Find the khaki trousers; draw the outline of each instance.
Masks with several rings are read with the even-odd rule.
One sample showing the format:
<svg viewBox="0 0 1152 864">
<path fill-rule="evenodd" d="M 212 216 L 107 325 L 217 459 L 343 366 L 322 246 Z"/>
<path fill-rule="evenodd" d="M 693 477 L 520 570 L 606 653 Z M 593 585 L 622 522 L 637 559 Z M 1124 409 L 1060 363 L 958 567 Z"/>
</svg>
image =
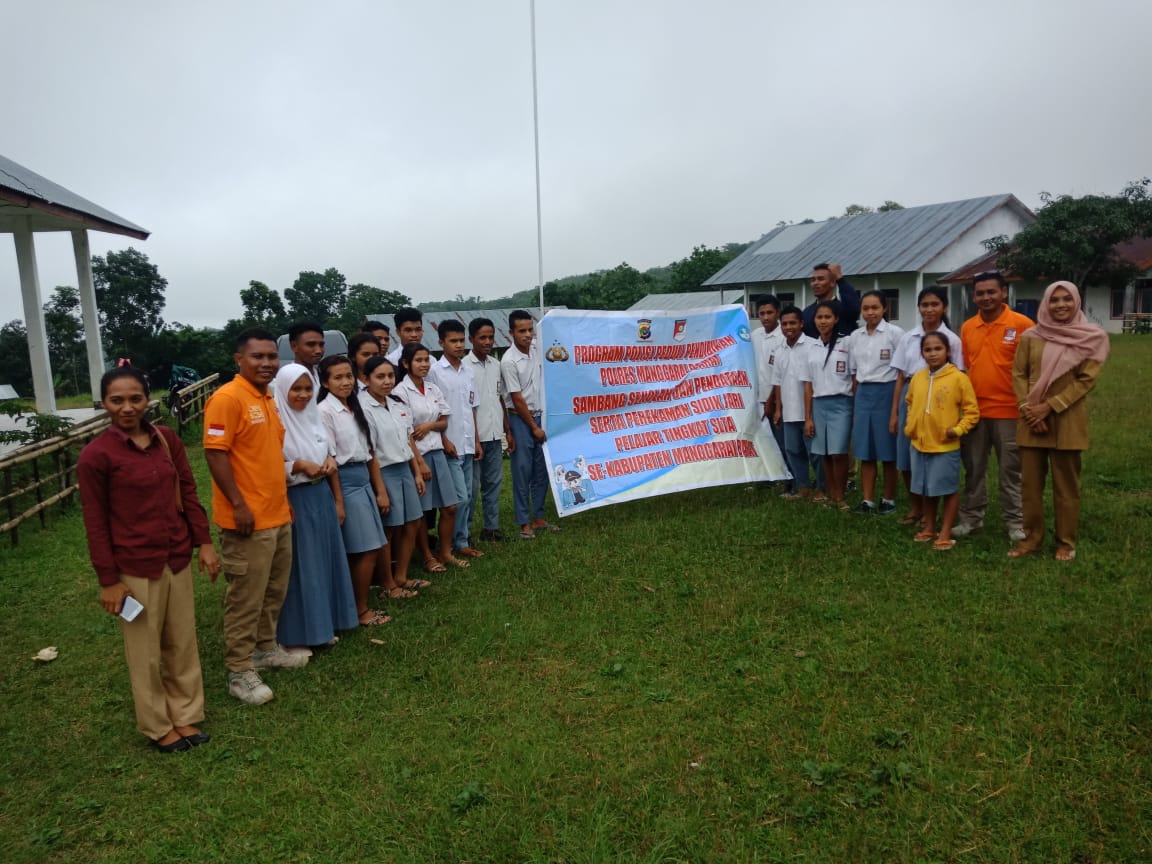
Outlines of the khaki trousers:
<svg viewBox="0 0 1152 864">
<path fill-rule="evenodd" d="M 270 650 L 275 647 L 277 621 L 287 591 L 292 559 L 292 527 L 290 523 L 278 527 L 254 531 L 251 535 L 243 536 L 233 530 L 221 529 L 221 561 L 228 585 L 225 596 L 224 621 L 224 634 L 226 649 L 226 667 L 229 672 L 241 672 L 253 668 L 252 656 L 255 650 Z"/>
<path fill-rule="evenodd" d="M 1043 496 L 1048 469 L 1051 464 L 1056 541 L 1059 546 L 1075 550 L 1080 512 L 1080 479 L 1082 451 L 1045 448 L 1020 447 L 1022 480 L 1023 526 L 1026 535 L 1023 545 L 1033 551 L 1039 549 L 1044 539 L 1045 527 Z"/>
<path fill-rule="evenodd" d="M 120 620 L 138 730 L 150 739 L 160 740 L 176 726 L 193 726 L 204 720 L 204 695 L 195 626 L 192 570 L 190 565 L 174 575 L 167 566 L 158 580 L 121 574 L 120 580 L 144 607 L 134 622 Z"/>
<path fill-rule="evenodd" d="M 974 528 L 982 526 L 987 505 L 987 473 L 990 453 L 994 451 L 997 457 L 999 494 L 1003 524 L 1008 533 L 1023 528 L 1021 492 L 1021 463 L 1016 441 L 1017 419 L 982 418 L 972 430 L 961 439 L 961 456 L 965 471 L 965 483 L 956 524 Z"/>
</svg>

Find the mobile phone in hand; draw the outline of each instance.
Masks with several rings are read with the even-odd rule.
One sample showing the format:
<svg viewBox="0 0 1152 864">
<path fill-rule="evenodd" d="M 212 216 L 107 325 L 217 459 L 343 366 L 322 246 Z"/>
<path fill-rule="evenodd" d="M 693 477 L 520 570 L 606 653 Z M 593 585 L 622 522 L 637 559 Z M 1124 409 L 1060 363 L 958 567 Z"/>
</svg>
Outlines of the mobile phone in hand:
<svg viewBox="0 0 1152 864">
<path fill-rule="evenodd" d="M 144 607 L 131 594 L 124 597 L 119 615 L 125 622 L 132 622 L 142 612 Z"/>
</svg>

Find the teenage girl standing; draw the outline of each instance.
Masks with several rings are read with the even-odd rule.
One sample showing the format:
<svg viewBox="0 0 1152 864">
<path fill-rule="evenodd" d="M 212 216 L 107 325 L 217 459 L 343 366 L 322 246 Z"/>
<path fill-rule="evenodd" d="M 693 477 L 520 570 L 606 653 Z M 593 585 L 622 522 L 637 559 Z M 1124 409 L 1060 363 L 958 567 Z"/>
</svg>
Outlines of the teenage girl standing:
<svg viewBox="0 0 1152 864">
<path fill-rule="evenodd" d="M 340 493 L 337 497 L 337 508 L 350 570 L 359 621 L 362 626 L 375 626 L 392 620 L 385 612 L 369 609 L 368 595 L 378 550 L 386 543 L 379 511 L 386 499 L 370 444 L 370 431 L 355 391 L 356 385 L 351 362 L 344 355 L 334 355 L 324 359 L 318 368 L 323 387 L 318 408 L 338 466 Z"/>
<path fill-rule="evenodd" d="M 922 289 L 917 298 L 917 306 L 922 321 L 918 326 L 905 333 L 898 344 L 891 364 L 897 371 L 889 423 L 890 431 L 897 436 L 896 463 L 910 497 L 910 512 L 898 522 L 903 525 L 918 524 L 922 518 L 921 500 L 912 490 L 910 442 L 904 432 L 907 415 L 907 401 L 908 383 L 913 375 L 925 366 L 920 347 L 921 340 L 926 333 L 938 331 L 948 339 L 951 362 L 960 369 L 964 369 L 961 340 L 949 327 L 947 316 L 948 304 L 947 293 L 943 287 L 933 285 Z"/>
<path fill-rule="evenodd" d="M 417 539 L 427 572 L 444 572 L 448 564 L 461 568 L 468 568 L 468 562 L 453 556 L 451 548 L 455 522 L 457 491 L 449 471 L 444 451 L 442 434 L 447 427 L 447 416 L 450 410 L 439 388 L 426 380 L 431 364 L 431 356 L 427 348 L 420 344 L 405 345 L 400 357 L 400 381 L 393 392 L 394 396 L 409 408 L 413 425 L 412 437 L 424 464 L 422 471 L 426 488 L 420 500 L 424 511 L 439 509 L 439 558 L 433 555 L 430 547 L 426 522 L 419 528 Z"/>
<path fill-rule="evenodd" d="M 887 515 L 895 512 L 895 496 L 897 480 L 896 453 L 896 436 L 890 428 L 890 412 L 896 387 L 897 371 L 891 365 L 895 350 L 904 333 L 903 329 L 885 320 L 887 300 L 881 291 L 868 291 L 861 297 L 861 314 L 865 323 L 848 337 L 850 361 L 855 387 L 853 418 L 853 454 L 861 463 L 861 481 L 863 498 L 858 508 L 859 512 Z M 883 465 L 883 495 L 877 507 L 875 492 L 877 476 L 876 461 Z"/>
<path fill-rule="evenodd" d="M 843 510 L 849 509 L 844 499 L 846 487 L 852 416 L 852 378 L 846 341 L 837 334 L 838 308 L 836 301 L 817 302 L 814 319 L 819 339 L 809 345 L 802 358 L 799 376 L 805 383 L 805 434 L 811 441 L 811 452 L 823 456 L 826 494 L 831 503 Z"/>
</svg>

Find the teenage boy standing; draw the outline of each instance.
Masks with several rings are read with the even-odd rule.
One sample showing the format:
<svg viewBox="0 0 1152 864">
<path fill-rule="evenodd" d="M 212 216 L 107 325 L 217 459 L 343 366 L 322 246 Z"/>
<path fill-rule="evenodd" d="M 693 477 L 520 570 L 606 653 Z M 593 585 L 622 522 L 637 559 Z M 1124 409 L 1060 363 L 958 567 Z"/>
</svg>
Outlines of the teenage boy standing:
<svg viewBox="0 0 1152 864">
<path fill-rule="evenodd" d="M 307 369 L 312 380 L 314 393 L 318 396 L 320 391 L 320 385 L 317 366 L 324 356 L 325 346 L 325 337 L 322 325 L 313 321 L 301 321 L 291 325 L 288 330 L 289 345 L 294 355 L 294 361 Z"/>
<path fill-rule="evenodd" d="M 476 428 L 477 392 L 471 366 L 463 362 L 465 351 L 465 327 L 459 320 L 448 319 L 438 326 L 439 343 L 444 355 L 430 367 L 428 379 L 440 388 L 450 409 L 447 429 L 443 435 L 448 467 L 457 491 L 456 520 L 452 538 L 441 538 L 445 542 L 450 539 L 453 553 L 470 558 L 483 557 L 483 553 L 471 545 L 469 529 L 473 496 L 474 475 L 473 462 L 479 450 Z"/>
<path fill-rule="evenodd" d="M 544 518 L 545 498 L 548 486 L 543 446 L 547 436 L 542 426 L 542 363 L 539 347 L 534 337 L 534 321 L 527 311 L 515 309 L 508 318 L 513 344 L 505 353 L 501 361 L 501 369 L 509 417 L 509 424 L 516 448 L 511 452 L 514 512 L 521 539 L 533 539 L 537 530 L 559 531 L 559 527 L 549 524 Z"/>
<path fill-rule="evenodd" d="M 468 327 L 472 350 L 464 360 L 471 369 L 476 386 L 477 402 L 476 407 L 477 451 L 474 465 L 473 496 L 469 514 L 475 514 L 482 496 L 483 528 L 479 537 L 483 541 L 501 541 L 505 539 L 500 529 L 499 506 L 503 477 L 503 441 L 507 441 L 510 454 L 515 450 L 515 440 L 510 433 L 508 416 L 502 398 L 501 363 L 492 355 L 495 339 L 495 324 L 488 318 L 476 318 L 471 321 Z"/>
<path fill-rule="evenodd" d="M 423 339 L 423 316 L 420 310 L 409 307 L 398 309 L 394 314 L 395 333 L 398 338 L 398 343 L 386 357 L 398 370 L 401 353 L 407 344 L 421 344 Z"/>
</svg>

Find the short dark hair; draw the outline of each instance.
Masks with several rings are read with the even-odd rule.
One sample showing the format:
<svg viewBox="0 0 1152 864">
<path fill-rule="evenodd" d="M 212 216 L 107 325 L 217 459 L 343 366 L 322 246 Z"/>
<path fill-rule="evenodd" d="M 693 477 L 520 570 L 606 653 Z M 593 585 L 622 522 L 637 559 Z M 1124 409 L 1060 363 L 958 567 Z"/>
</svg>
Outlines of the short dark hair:
<svg viewBox="0 0 1152 864">
<path fill-rule="evenodd" d="M 109 387 L 112 382 L 121 378 L 132 378 L 141 384 L 145 397 L 150 396 L 150 386 L 146 375 L 141 369 L 128 365 L 114 368 L 104 373 L 100 381 L 100 392 L 102 401 L 106 396 Z"/>
<path fill-rule="evenodd" d="M 468 327 L 468 333 L 470 338 L 475 337 L 479 331 L 481 329 L 486 326 L 491 327 L 495 330 L 495 326 L 492 320 L 482 317 L 481 317 L 470 320 Z"/>
<path fill-rule="evenodd" d="M 516 322 L 526 320 L 532 321 L 533 319 L 531 314 L 525 310 L 521 309 L 517 309 L 509 314 L 509 325 L 510 329 L 515 329 Z"/>
<path fill-rule="evenodd" d="M 785 305 L 780 311 L 779 316 L 781 319 L 788 315 L 796 315 L 803 322 L 803 313 L 801 309 L 793 304 Z"/>
<path fill-rule="evenodd" d="M 1001 288 L 1007 288 L 1009 283 L 1000 270 L 985 271 L 975 274 L 972 280 L 973 289 L 977 283 L 985 281 L 996 281 Z"/>
<path fill-rule="evenodd" d="M 307 332 L 318 332 L 323 336 L 325 332 L 323 325 L 315 321 L 308 320 L 293 323 L 287 330 L 290 343 L 296 341 L 303 334 Z"/>
<path fill-rule="evenodd" d="M 256 327 L 257 328 L 248 328 L 242 331 L 235 337 L 234 344 L 234 351 L 238 353 L 251 341 L 255 340 L 260 341 L 270 341 L 276 344 L 277 338 L 269 329 Z"/>
<path fill-rule="evenodd" d="M 410 307 L 404 307 L 397 310 L 394 314 L 394 324 L 398 330 L 403 324 L 411 322 L 423 323 L 423 313 L 418 309 Z"/>
<path fill-rule="evenodd" d="M 465 327 L 462 322 L 456 319 L 446 319 L 439 324 L 437 329 L 438 335 L 440 339 L 445 339 L 449 333 L 465 333 Z"/>
<path fill-rule="evenodd" d="M 831 270 L 830 265 L 826 262 L 822 262 L 814 265 L 812 269 L 813 271 L 820 270 Z"/>
<path fill-rule="evenodd" d="M 387 325 L 377 320 L 366 320 L 360 329 L 361 332 L 372 333 L 378 330 L 383 330 L 390 334 L 391 330 Z"/>
<path fill-rule="evenodd" d="M 773 307 L 779 312 L 781 308 L 781 302 L 775 295 L 770 293 L 768 294 L 762 294 L 757 297 L 756 307 L 758 312 L 761 306 L 768 305 Z"/>
</svg>

